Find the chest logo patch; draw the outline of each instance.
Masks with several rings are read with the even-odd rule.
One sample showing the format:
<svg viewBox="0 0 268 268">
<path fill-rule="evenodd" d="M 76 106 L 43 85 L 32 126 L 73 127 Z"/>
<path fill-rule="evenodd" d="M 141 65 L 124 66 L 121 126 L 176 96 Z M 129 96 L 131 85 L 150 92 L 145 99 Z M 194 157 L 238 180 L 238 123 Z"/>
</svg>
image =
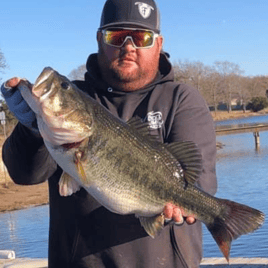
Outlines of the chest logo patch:
<svg viewBox="0 0 268 268">
<path fill-rule="evenodd" d="M 153 129 L 160 129 L 162 126 L 164 122 L 163 121 L 162 113 L 158 111 L 159 112 L 152 112 L 154 111 L 147 113 L 147 118 L 149 125 L 150 128 Z"/>
</svg>

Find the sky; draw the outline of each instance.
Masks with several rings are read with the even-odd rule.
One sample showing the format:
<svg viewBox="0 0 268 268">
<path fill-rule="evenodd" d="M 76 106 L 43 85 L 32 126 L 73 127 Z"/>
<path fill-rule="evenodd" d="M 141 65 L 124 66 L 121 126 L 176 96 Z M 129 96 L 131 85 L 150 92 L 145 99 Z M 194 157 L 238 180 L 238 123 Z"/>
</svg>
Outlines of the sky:
<svg viewBox="0 0 268 268">
<path fill-rule="evenodd" d="M 105 0 L 37 0 L 33 1 L 27 0 L 6 0 L 1 2 L 0 9 L 0 48 L 9 67 L 0 74 L 1 82 L 16 76 L 25 78 L 33 83 L 45 66 L 49 66 L 66 76 L 74 69 L 85 63 L 90 54 L 97 52 L 96 33 L 99 26 L 101 14 Z M 158 0 L 157 3 L 161 13 L 161 32 L 164 37 L 164 50 L 170 54 L 172 64 L 179 60 L 199 61 L 211 66 L 216 61 L 228 61 L 238 64 L 243 71 L 245 75 L 251 76 L 262 75 L 268 75 L 268 0 L 226 0 L 222 1 L 214 0 Z"/>
</svg>

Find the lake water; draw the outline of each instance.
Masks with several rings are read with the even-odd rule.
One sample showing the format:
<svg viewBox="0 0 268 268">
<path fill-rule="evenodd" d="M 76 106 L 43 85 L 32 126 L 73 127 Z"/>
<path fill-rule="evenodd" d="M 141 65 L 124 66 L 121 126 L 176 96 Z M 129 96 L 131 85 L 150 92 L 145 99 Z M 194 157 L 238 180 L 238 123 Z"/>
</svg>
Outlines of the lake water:
<svg viewBox="0 0 268 268">
<path fill-rule="evenodd" d="M 225 145 L 222 150 L 219 150 L 217 158 L 218 197 L 230 199 L 237 202 L 243 203 L 261 210 L 268 216 L 268 132 L 260 132 L 260 150 L 256 152 L 253 133 L 217 137 L 217 141 L 221 142 Z M 13 212 L 0 214 L 0 250 L 11 249 L 15 251 L 17 257 L 47 258 L 48 230 L 48 206 L 42 206 Z M 252 234 L 241 237 L 232 244 L 231 257 L 268 257 L 268 225 L 267 220 L 262 228 Z M 212 237 L 204 226 L 204 257 L 223 257 Z M 268 115 L 238 120 L 229 120 L 227 122 L 219 122 L 219 124 L 268 123 Z"/>
<path fill-rule="evenodd" d="M 47 258 L 48 248 L 48 240 L 49 210 L 48 206 L 39 206 L 41 207 L 36 207 L 0 214 L 0 250 L 14 250 L 16 254 L 16 257 L 45 258 Z"/>
<path fill-rule="evenodd" d="M 219 150 L 217 156 L 217 167 L 218 191 L 216 196 L 228 199 L 254 207 L 262 211 L 268 216 L 268 132 L 260 132 L 260 149 L 256 152 L 253 133 L 219 136 L 216 140 L 224 144 L 223 149 Z M 231 257 L 268 257 L 268 224 L 266 220 L 262 228 L 251 234 L 243 236 L 233 242 L 231 252 Z M 222 255 L 208 231 L 204 227 L 204 257 L 222 257 Z M 238 120 L 230 120 L 223 122 L 218 122 L 217 125 L 263 123 L 268 123 L 268 116 L 260 116 Z"/>
</svg>

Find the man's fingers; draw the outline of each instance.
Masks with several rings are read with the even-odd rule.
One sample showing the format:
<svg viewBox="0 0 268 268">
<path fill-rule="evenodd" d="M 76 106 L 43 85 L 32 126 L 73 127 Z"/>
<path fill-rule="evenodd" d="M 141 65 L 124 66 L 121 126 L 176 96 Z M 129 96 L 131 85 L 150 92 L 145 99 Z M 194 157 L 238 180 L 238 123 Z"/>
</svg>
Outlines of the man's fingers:
<svg viewBox="0 0 268 268">
<path fill-rule="evenodd" d="M 186 222 L 190 225 L 196 222 L 196 219 L 194 217 L 188 216 L 190 217 L 186 217 Z"/>
<path fill-rule="evenodd" d="M 16 77 L 14 78 L 13 78 L 9 80 L 6 82 L 6 86 L 12 88 L 16 87 L 19 83 L 21 79 Z"/>
<path fill-rule="evenodd" d="M 170 221 L 172 220 L 177 224 L 182 224 L 184 220 L 182 214 L 181 210 L 176 206 L 170 203 L 168 203 L 165 207 L 163 212 L 165 217 L 166 221 Z"/>
<path fill-rule="evenodd" d="M 196 219 L 192 216 L 186 216 L 184 211 L 178 207 L 172 204 L 173 203 L 167 203 L 165 207 L 163 213 L 165 217 L 166 222 L 168 222 L 172 220 L 177 224 L 180 225 L 184 222 L 184 217 L 187 224 L 191 224 L 190 225 L 196 222 Z"/>
<path fill-rule="evenodd" d="M 177 207 L 174 206 L 173 213 L 173 220 L 175 223 L 175 224 L 179 225 L 183 224 L 184 221 L 181 210 Z"/>
<path fill-rule="evenodd" d="M 164 207 L 163 215 L 164 213 L 165 218 L 167 221 L 172 220 L 173 212 L 173 205 L 169 203 Z"/>
</svg>

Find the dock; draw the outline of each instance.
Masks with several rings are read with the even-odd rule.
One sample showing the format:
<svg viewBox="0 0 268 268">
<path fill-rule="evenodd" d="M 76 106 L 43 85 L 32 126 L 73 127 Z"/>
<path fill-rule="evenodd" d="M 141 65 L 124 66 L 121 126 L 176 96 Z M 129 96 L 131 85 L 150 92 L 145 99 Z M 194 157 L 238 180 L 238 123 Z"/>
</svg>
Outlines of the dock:
<svg viewBox="0 0 268 268">
<path fill-rule="evenodd" d="M 268 268 L 268 258 L 230 258 L 230 265 L 228 265 L 228 264 L 224 258 L 204 258 L 201 263 L 201 264 L 200 268 Z M 19 258 L 17 259 L 0 259 L 0 268 L 47 268 L 48 264 L 47 259 L 29 259 Z"/>
<path fill-rule="evenodd" d="M 263 131 L 268 131 L 268 124 L 236 124 L 238 125 L 234 125 L 222 126 L 220 125 L 216 126 L 215 131 L 217 136 L 229 135 L 234 134 L 249 133 L 252 132 L 255 140 L 255 146 L 256 150 L 258 150 L 260 146 L 260 135 L 259 133 Z"/>
<path fill-rule="evenodd" d="M 225 258 L 204 258 L 201 263 L 201 268 L 268 268 L 268 258 L 230 258 L 230 263 L 228 264 Z"/>
</svg>

